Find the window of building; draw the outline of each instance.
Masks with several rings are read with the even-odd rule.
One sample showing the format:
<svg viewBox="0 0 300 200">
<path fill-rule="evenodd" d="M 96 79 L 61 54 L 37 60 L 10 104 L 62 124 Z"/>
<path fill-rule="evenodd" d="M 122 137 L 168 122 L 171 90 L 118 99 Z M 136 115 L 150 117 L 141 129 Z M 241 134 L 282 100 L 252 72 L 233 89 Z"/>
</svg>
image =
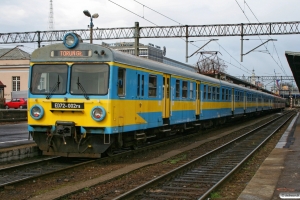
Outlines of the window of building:
<svg viewBox="0 0 300 200">
<path fill-rule="evenodd" d="M 156 97 L 157 95 L 157 76 L 155 75 L 149 75 L 149 96 L 152 97 Z"/>
<path fill-rule="evenodd" d="M 182 81 L 182 98 L 187 98 L 187 90 L 188 92 L 187 83 L 188 85 L 187 81 Z"/>
<path fill-rule="evenodd" d="M 176 80 L 176 98 L 179 98 L 180 96 L 180 80 Z"/>
<path fill-rule="evenodd" d="M 20 91 L 20 77 L 18 76 L 13 76 L 12 79 L 12 84 L 13 88 L 12 91 Z"/>
<path fill-rule="evenodd" d="M 119 68 L 118 71 L 118 95 L 121 96 L 125 96 L 125 86 L 126 84 L 125 79 L 126 69 L 122 68 Z"/>
</svg>

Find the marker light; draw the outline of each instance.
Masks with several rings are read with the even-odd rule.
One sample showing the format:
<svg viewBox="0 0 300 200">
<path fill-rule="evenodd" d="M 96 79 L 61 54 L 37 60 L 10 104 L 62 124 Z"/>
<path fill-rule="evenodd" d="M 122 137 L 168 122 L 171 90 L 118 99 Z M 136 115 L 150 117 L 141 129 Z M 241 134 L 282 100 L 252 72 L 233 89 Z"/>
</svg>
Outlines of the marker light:
<svg viewBox="0 0 300 200">
<path fill-rule="evenodd" d="M 94 107 L 91 112 L 91 114 L 92 118 L 96 121 L 101 121 L 105 118 L 106 114 L 105 109 L 103 107 L 99 106 L 95 107 Z"/>
<path fill-rule="evenodd" d="M 30 116 L 35 119 L 40 119 L 42 118 L 44 114 L 44 110 L 41 106 L 37 105 L 33 105 L 35 106 L 31 107 L 30 112 Z"/>
<path fill-rule="evenodd" d="M 68 48 L 70 48 L 68 49 L 76 47 L 79 42 L 79 40 L 77 36 L 75 35 L 77 34 L 72 33 L 68 33 L 64 36 L 63 41 L 64 45 Z"/>
</svg>

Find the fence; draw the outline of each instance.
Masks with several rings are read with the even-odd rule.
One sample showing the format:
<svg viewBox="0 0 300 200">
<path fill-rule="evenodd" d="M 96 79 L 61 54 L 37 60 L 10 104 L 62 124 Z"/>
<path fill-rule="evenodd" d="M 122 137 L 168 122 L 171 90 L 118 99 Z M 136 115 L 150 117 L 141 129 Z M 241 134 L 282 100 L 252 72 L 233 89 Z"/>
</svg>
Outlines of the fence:
<svg viewBox="0 0 300 200">
<path fill-rule="evenodd" d="M 27 119 L 27 109 L 0 109 L 0 122 L 18 121 L 26 121 Z"/>
</svg>

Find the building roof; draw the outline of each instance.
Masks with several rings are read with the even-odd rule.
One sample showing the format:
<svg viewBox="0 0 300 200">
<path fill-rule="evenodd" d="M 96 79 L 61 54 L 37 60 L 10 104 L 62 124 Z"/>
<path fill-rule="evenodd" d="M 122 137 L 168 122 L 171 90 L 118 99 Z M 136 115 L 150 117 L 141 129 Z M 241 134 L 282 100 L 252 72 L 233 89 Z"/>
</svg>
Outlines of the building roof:
<svg viewBox="0 0 300 200">
<path fill-rule="evenodd" d="M 300 89 L 300 52 L 294 52 L 286 51 L 285 54 L 286 57 L 292 72 L 298 88 Z"/>
<path fill-rule="evenodd" d="M 0 88 L 3 88 L 7 86 L 5 85 L 4 85 L 0 80 Z"/>
<path fill-rule="evenodd" d="M 13 48 L 6 48 L 0 49 L 0 60 L 26 60 L 30 59 L 30 54 L 22 50 L 17 47 Z"/>
</svg>

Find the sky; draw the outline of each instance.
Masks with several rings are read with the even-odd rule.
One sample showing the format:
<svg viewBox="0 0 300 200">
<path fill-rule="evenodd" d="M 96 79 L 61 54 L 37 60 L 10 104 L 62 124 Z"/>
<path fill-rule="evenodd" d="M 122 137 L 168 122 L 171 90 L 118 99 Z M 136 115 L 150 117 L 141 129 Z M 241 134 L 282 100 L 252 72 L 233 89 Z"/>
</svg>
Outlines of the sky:
<svg viewBox="0 0 300 200">
<path fill-rule="evenodd" d="M 300 6 L 300 0 L 203 0 L 124 0 L 52 0 L 54 25 L 54 30 L 79 29 L 86 29 L 90 19 L 83 14 L 83 10 L 89 10 L 91 14 L 98 13 L 99 17 L 93 21 L 94 27 L 104 28 L 133 27 L 135 22 L 139 22 L 140 27 L 147 26 L 157 26 L 191 25 L 232 24 L 248 23 L 283 22 L 300 21 L 299 4 Z M 250 76 L 253 69 L 256 76 L 272 76 L 276 74 L 278 76 L 293 76 L 285 56 L 285 51 L 289 51 L 300 52 L 300 44 L 299 35 L 275 35 L 273 36 L 252 36 L 243 38 L 250 40 L 244 41 L 243 53 L 245 53 L 256 47 L 266 40 L 272 38 L 278 41 L 270 42 L 243 57 L 243 62 L 240 62 L 241 46 L 240 37 L 221 37 L 189 38 L 194 45 L 189 44 L 188 51 L 190 55 L 211 39 L 219 39 L 210 43 L 202 50 L 211 51 L 219 51 L 219 58 L 225 61 L 227 65 L 226 72 L 233 76 Z M 45 31 L 49 29 L 50 0 L 0 0 L 0 33 L 35 31 Z M 146 44 L 151 43 L 162 47 L 166 46 L 166 56 L 170 58 L 181 62 L 185 62 L 185 56 L 186 52 L 184 40 L 179 38 L 161 38 L 159 39 L 140 39 L 140 43 Z M 37 48 L 37 44 L 32 44 L 26 43 L 22 49 L 30 53 Z M 199 54 L 196 54 L 189 59 L 188 64 L 195 65 L 197 61 L 202 59 Z M 104 40 L 103 42 L 112 43 L 117 42 L 134 42 L 131 39 L 123 40 Z M 14 47 L 18 44 L 0 44 L 0 48 L 7 48 Z M 94 40 L 94 43 L 102 44 L 101 41 Z"/>
</svg>

